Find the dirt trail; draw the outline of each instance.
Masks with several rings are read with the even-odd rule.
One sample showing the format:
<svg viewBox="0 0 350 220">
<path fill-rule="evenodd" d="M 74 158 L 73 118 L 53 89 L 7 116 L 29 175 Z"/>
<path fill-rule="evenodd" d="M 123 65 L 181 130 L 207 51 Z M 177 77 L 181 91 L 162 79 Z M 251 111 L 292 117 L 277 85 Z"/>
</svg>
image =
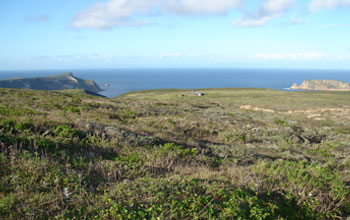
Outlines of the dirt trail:
<svg viewBox="0 0 350 220">
<path fill-rule="evenodd" d="M 317 113 L 323 113 L 328 111 L 333 112 L 345 112 L 350 111 L 350 107 L 338 108 L 329 108 L 311 109 L 307 109 L 301 110 L 303 109 L 298 110 L 280 111 L 276 111 L 276 110 L 259 107 L 250 105 L 243 105 L 239 107 L 241 108 L 239 109 L 249 110 L 266 112 L 270 113 L 287 114 L 304 114 L 302 113 L 310 114 L 312 114 L 307 117 L 314 117 L 321 116 Z"/>
<path fill-rule="evenodd" d="M 259 111 L 273 113 L 277 112 L 276 111 L 271 109 L 263 108 L 250 105 L 243 105 L 239 107 L 241 108 L 240 109 L 248 110 Z"/>
</svg>

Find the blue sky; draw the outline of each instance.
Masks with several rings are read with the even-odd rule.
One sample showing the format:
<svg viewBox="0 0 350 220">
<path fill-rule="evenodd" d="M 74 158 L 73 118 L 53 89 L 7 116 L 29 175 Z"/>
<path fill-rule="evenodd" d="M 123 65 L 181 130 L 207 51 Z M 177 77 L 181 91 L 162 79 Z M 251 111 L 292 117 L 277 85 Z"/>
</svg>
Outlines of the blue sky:
<svg viewBox="0 0 350 220">
<path fill-rule="evenodd" d="M 350 0 L 258 0 L 254 1 L 240 0 L 88 0 L 81 1 L 63 0 L 33 0 L 29 1 L 17 0 L 1 0 L 0 5 L 0 70 L 39 69 L 96 68 L 192 67 L 235 68 L 305 68 L 350 69 Z"/>
</svg>

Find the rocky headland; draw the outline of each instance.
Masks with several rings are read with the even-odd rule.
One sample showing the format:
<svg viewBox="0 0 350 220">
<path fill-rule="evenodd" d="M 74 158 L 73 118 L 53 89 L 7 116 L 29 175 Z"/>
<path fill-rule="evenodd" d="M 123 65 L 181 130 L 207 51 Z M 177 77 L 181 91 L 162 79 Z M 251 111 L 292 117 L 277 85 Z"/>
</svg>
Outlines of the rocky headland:
<svg viewBox="0 0 350 220">
<path fill-rule="evenodd" d="M 4 80 L 0 80 L 0 87 L 5 88 L 33 89 L 36 90 L 56 90 L 77 89 L 82 89 L 94 92 L 98 92 L 102 91 L 98 85 L 92 80 L 86 80 L 75 77 L 72 73 L 66 73 L 58 75 L 46 77 L 28 78 L 20 78 Z"/>
<path fill-rule="evenodd" d="M 301 90 L 308 90 L 327 91 L 350 91 L 350 86 L 348 83 L 340 81 L 334 80 L 305 80 L 299 87 L 295 82 L 290 88 L 290 89 Z"/>
</svg>

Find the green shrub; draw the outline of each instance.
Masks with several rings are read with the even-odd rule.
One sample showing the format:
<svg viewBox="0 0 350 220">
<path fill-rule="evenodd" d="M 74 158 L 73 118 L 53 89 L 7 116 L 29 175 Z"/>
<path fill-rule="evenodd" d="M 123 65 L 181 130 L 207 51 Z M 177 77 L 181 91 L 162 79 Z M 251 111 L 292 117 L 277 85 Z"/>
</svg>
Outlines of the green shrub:
<svg viewBox="0 0 350 220">
<path fill-rule="evenodd" d="M 171 152 L 172 152 L 178 155 L 179 156 L 196 156 L 197 152 L 196 148 L 185 148 L 185 147 L 180 145 L 176 145 L 173 143 L 167 143 L 163 145 L 165 146 L 159 148 L 158 151 L 162 153 Z"/>
<path fill-rule="evenodd" d="M 67 106 L 66 109 L 68 112 L 74 113 L 78 113 L 80 116 L 80 109 L 77 107 Z"/>
<path fill-rule="evenodd" d="M 259 220 L 264 219 L 312 219 L 312 215 L 298 206 L 290 203 L 286 200 L 278 200 L 272 195 L 268 195 L 260 198 L 257 194 L 250 190 L 245 190 L 218 182 L 209 182 L 195 179 L 189 180 L 180 177 L 176 179 L 157 178 L 155 179 L 146 177 L 140 178 L 131 183 L 119 184 L 103 196 L 102 201 L 107 207 L 100 211 L 96 218 L 99 219 L 255 219 Z M 286 212 L 285 207 L 288 207 L 292 212 Z"/>
<path fill-rule="evenodd" d="M 28 121 L 16 123 L 14 127 L 17 131 L 31 130 L 34 129 L 35 125 L 34 127 L 33 120 L 31 119 L 26 120 Z"/>
<path fill-rule="evenodd" d="M 130 152 L 129 154 L 125 155 L 118 155 L 120 156 L 114 158 L 113 162 L 108 165 L 106 165 L 104 169 L 104 173 L 106 173 L 107 179 L 114 180 L 123 180 L 125 179 L 132 180 L 138 177 L 141 177 L 147 174 L 147 169 L 144 165 L 144 163 L 143 159 L 139 156 L 138 152 Z"/>
<path fill-rule="evenodd" d="M 116 119 L 123 123 L 127 123 L 135 119 L 136 119 L 137 115 L 137 113 L 133 111 L 132 111 L 129 109 L 128 109 L 123 112 L 118 112 L 118 114 L 114 114 L 114 113 L 108 115 L 109 118 L 112 119 Z"/>
<path fill-rule="evenodd" d="M 170 119 L 168 119 L 165 121 L 173 126 L 177 125 L 176 124 L 176 122 Z"/>
<path fill-rule="evenodd" d="M 321 213 L 330 217 L 342 212 L 344 200 L 350 196 L 350 193 L 341 179 L 337 171 L 334 171 L 329 168 L 321 166 L 315 163 L 309 163 L 302 161 L 297 162 L 293 161 L 278 160 L 272 163 L 259 162 L 252 168 L 253 172 L 257 173 L 263 181 L 262 187 L 269 191 L 277 191 L 284 192 L 287 196 L 295 199 L 297 203 L 306 207 L 313 211 Z"/>
<path fill-rule="evenodd" d="M 14 120 L 10 119 L 6 119 L 0 122 L 0 128 L 2 128 L 7 132 L 8 132 L 12 129 L 14 129 L 19 132 L 27 130 L 33 130 L 35 127 L 32 119 L 29 119 L 23 122 L 17 122 L 17 124 Z"/>
<path fill-rule="evenodd" d="M 0 107 L 0 114 L 3 116 L 14 117 L 23 116 L 36 115 L 40 114 L 40 113 L 31 109 L 23 108 L 14 108 L 4 107 Z"/>
<path fill-rule="evenodd" d="M 246 141 L 246 134 L 238 134 L 240 135 L 236 135 L 236 138 L 239 140 L 243 141 L 244 144 Z"/>
<path fill-rule="evenodd" d="M 213 158 L 215 159 L 210 160 L 209 165 L 210 168 L 216 168 L 220 167 L 221 163 L 222 165 L 222 160 L 218 158 Z"/>
<path fill-rule="evenodd" d="M 69 126 L 65 125 L 60 125 L 58 126 L 57 126 L 55 131 L 57 135 L 63 137 L 68 138 L 79 137 L 83 134 L 81 132 Z"/>
<path fill-rule="evenodd" d="M 73 96 L 75 97 L 72 97 L 71 102 L 71 104 L 76 105 L 80 104 L 81 103 L 81 99 L 77 96 Z"/>
<path fill-rule="evenodd" d="M 278 125 L 288 126 L 289 125 L 288 122 L 278 119 L 276 119 L 275 118 L 274 123 Z"/>
<path fill-rule="evenodd" d="M 123 163 L 128 164 L 128 163 L 130 164 L 137 163 L 141 162 L 141 158 L 140 158 L 138 153 L 136 152 L 131 152 L 131 153 L 125 156 L 121 155 L 115 158 L 114 161 Z"/>
<path fill-rule="evenodd" d="M 350 127 L 342 127 L 344 128 L 339 128 L 335 129 L 335 131 L 336 133 L 349 135 L 350 133 Z"/>
<path fill-rule="evenodd" d="M 14 129 L 14 127 L 16 123 L 14 120 L 10 119 L 4 119 L 6 120 L 2 120 L 0 123 L 0 128 L 4 129 L 7 132 L 11 130 L 13 127 Z"/>
</svg>

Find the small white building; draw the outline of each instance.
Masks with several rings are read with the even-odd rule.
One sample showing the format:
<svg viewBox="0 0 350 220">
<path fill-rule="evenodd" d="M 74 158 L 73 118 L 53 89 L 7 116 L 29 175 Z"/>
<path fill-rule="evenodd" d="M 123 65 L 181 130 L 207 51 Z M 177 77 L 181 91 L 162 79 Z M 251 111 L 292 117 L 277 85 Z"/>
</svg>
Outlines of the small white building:
<svg viewBox="0 0 350 220">
<path fill-rule="evenodd" d="M 188 93 L 191 95 L 200 96 L 204 96 L 205 94 L 201 92 L 193 91 Z"/>
</svg>

